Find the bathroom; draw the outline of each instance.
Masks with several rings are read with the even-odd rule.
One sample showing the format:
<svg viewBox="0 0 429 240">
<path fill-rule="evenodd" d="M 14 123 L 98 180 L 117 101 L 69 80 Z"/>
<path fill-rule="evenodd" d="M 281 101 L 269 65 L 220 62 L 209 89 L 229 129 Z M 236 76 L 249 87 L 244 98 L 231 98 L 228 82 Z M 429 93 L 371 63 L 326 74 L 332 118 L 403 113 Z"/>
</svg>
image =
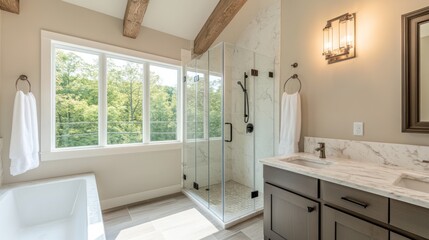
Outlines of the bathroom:
<svg viewBox="0 0 429 240">
<path fill-rule="evenodd" d="M 428 239 L 429 193 L 429 139 L 428 122 L 407 114 L 428 110 L 424 82 L 416 93 L 416 60 L 407 63 L 404 56 L 415 57 L 406 42 L 403 19 L 416 19 L 414 12 L 429 7 L 427 0 L 377 0 L 327 1 L 259 0 L 158 1 L 136 0 L 107 2 L 99 0 L 0 0 L 0 191 L 0 239 L 272 239 Z M 10 150 L 21 150 L 26 146 L 11 146 L 16 90 L 30 91 L 36 101 L 38 136 L 40 146 L 38 167 L 12 176 Z M 89 107 L 79 101 L 90 93 L 74 99 L 66 90 L 62 94 L 75 102 L 61 109 L 62 102 L 55 98 L 64 89 L 56 89 L 54 75 L 60 71 L 59 54 L 72 54 L 82 57 L 87 69 L 74 71 L 75 77 L 97 64 L 89 76 L 101 81 L 93 89 L 98 96 Z M 353 15 L 353 56 L 343 61 L 328 62 L 324 30 L 332 19 L 347 13 Z M 285 156 L 281 143 L 282 115 L 282 98 L 285 92 L 289 95 L 300 92 L 299 134 L 295 142 L 297 149 Z M 56 127 L 61 110 L 67 111 L 74 106 L 76 115 L 87 113 L 78 124 L 87 124 L 87 130 L 74 136 L 88 145 L 72 145 L 73 122 L 59 131 Z M 143 13 L 133 32 L 125 32 L 127 13 L 134 3 Z M 108 91 L 130 81 L 123 66 L 143 79 L 132 86 L 134 96 L 125 89 Z M 215 12 L 217 8 L 232 8 L 232 17 Z M 211 17 L 230 20 L 210 24 Z M 128 135 L 115 130 L 122 128 L 130 129 Z M 429 15 L 427 9 L 418 16 L 423 19 Z M 113 97 L 122 99 L 110 105 Z M 407 92 L 409 79 L 413 91 Z M 320 158 L 322 149 L 327 158 Z M 309 215 L 301 218 L 301 211 Z"/>
</svg>

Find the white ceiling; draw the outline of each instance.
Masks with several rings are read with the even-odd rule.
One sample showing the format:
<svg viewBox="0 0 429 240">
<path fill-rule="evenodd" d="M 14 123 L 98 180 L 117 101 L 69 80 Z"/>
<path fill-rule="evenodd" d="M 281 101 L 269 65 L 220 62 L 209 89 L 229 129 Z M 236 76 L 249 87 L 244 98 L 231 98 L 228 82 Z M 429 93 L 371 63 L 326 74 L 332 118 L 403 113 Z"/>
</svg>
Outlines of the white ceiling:
<svg viewBox="0 0 429 240">
<path fill-rule="evenodd" d="M 183 38 L 190 40 L 194 40 L 197 35 L 219 1 L 220 0 L 154 0 L 149 2 L 149 5 L 142 23 L 143 26 Z M 63 1 L 109 15 L 123 20 L 127 2 L 127 0 L 114 0 L 110 1 L 102 0 L 63 0 Z"/>
</svg>

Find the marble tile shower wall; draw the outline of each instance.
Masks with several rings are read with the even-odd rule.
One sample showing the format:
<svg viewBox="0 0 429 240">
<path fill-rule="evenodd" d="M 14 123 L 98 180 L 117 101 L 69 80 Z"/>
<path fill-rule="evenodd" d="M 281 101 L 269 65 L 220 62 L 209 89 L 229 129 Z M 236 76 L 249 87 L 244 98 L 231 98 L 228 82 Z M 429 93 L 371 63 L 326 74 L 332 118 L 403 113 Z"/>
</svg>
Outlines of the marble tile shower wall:
<svg viewBox="0 0 429 240">
<path fill-rule="evenodd" d="M 272 156 L 274 147 L 273 136 L 275 131 L 274 126 L 274 106 L 279 104 L 276 100 L 274 88 L 280 80 L 279 76 L 280 62 L 280 1 L 278 1 L 268 8 L 261 11 L 258 15 L 246 28 L 235 44 L 243 49 L 237 48 L 232 57 L 232 61 L 234 66 L 232 73 L 232 83 L 242 80 L 244 71 L 248 71 L 256 66 L 260 72 L 260 76 L 267 76 L 267 71 L 274 71 L 274 80 L 266 77 L 249 78 L 248 85 L 249 89 L 250 117 L 249 123 L 255 123 L 255 143 L 252 134 L 246 134 L 246 129 L 243 120 L 243 93 L 241 89 L 237 84 L 233 84 L 231 89 L 232 103 L 231 116 L 234 127 L 234 133 L 235 143 L 231 146 L 229 159 L 226 160 L 232 163 L 232 172 L 233 180 L 246 186 L 253 187 L 255 175 L 256 179 L 256 189 L 262 189 L 262 166 L 257 159 Z M 263 130 L 257 127 L 263 126 Z"/>
<path fill-rule="evenodd" d="M 413 170 L 422 171 L 429 171 L 429 164 L 422 161 L 425 160 L 429 160 L 429 147 L 412 145 L 386 143 L 345 140 L 309 137 L 304 137 L 304 151 L 310 153 L 315 153 L 314 149 L 318 146 L 317 142 L 324 142 L 326 145 L 326 155 L 332 157 L 345 158 L 365 162 L 376 163 L 376 164 L 402 167 Z"/>
</svg>

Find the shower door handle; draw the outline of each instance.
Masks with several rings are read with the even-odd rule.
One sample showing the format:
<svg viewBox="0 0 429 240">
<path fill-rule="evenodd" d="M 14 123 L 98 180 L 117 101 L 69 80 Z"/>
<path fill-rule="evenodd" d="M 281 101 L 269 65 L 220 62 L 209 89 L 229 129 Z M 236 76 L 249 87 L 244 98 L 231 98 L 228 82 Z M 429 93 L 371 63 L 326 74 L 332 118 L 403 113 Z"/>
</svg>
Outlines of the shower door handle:
<svg viewBox="0 0 429 240">
<path fill-rule="evenodd" d="M 230 139 L 228 140 L 225 139 L 225 142 L 232 142 L 233 138 L 233 128 L 232 123 L 225 123 L 225 125 L 229 125 L 230 127 Z"/>
</svg>

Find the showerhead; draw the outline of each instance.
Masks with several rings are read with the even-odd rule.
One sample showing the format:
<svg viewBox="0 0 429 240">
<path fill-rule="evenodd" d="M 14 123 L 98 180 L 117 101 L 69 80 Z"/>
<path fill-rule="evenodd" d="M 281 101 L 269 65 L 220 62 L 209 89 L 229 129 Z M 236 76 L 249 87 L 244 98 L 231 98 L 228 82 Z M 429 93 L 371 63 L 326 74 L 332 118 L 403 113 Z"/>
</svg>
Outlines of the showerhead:
<svg viewBox="0 0 429 240">
<path fill-rule="evenodd" d="M 244 93 L 245 91 L 246 93 L 246 89 L 241 82 L 242 81 L 238 81 L 237 84 L 240 85 Z"/>
</svg>

